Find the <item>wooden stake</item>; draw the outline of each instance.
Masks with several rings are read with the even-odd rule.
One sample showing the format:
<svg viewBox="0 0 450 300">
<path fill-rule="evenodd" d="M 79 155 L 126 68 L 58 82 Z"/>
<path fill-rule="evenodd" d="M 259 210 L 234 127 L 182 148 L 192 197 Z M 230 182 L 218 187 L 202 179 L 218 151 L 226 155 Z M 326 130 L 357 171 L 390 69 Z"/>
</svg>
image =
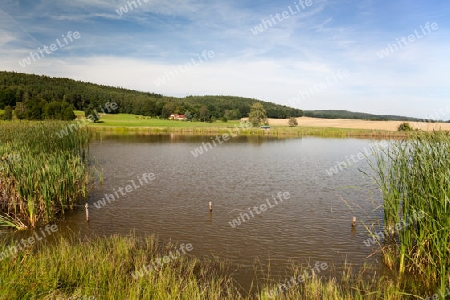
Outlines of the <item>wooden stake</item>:
<svg viewBox="0 0 450 300">
<path fill-rule="evenodd" d="M 356 217 L 353 217 L 352 222 L 352 226 L 355 227 L 356 225 Z"/>
<path fill-rule="evenodd" d="M 86 212 L 86 221 L 89 222 L 89 207 L 88 203 L 85 204 Z"/>
<path fill-rule="evenodd" d="M 211 213 L 212 211 L 212 203 L 210 200 L 209 205 L 209 209 Z"/>
</svg>

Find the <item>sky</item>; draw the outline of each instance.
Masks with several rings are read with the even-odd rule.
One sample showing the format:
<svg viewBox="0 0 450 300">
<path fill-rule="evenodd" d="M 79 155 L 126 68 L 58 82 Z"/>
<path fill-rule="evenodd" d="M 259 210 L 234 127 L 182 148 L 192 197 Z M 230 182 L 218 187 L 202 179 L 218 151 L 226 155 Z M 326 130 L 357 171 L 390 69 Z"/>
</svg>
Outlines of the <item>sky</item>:
<svg viewBox="0 0 450 300">
<path fill-rule="evenodd" d="M 255 98 L 306 110 L 323 109 L 343 109 L 368 113 L 405 115 L 419 118 L 450 119 L 450 29 L 450 0 L 413 1 L 409 0 L 277 0 L 229 0 L 225 1 L 207 0 L 134 0 L 0 0 L 0 70 L 62 77 L 178 97 L 190 95 L 229 95 Z"/>
</svg>

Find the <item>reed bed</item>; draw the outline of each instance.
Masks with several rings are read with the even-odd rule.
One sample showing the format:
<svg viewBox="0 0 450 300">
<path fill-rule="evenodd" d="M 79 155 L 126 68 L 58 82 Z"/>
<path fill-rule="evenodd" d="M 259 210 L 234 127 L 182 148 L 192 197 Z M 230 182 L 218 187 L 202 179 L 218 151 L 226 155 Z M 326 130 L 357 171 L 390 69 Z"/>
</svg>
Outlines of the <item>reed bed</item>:
<svg viewBox="0 0 450 300">
<path fill-rule="evenodd" d="M 164 299 L 183 299 L 192 300 L 215 299 L 219 300 L 282 299 L 390 299 L 421 298 L 402 291 L 402 286 L 396 282 L 385 277 L 380 277 L 373 273 L 367 277 L 368 269 L 364 269 L 354 274 L 349 266 L 343 270 L 339 280 L 334 276 L 325 277 L 315 275 L 303 282 L 281 291 L 275 295 L 271 291 L 279 290 L 279 279 L 268 278 L 266 282 L 254 283 L 251 291 L 243 291 L 233 277 L 237 269 L 230 263 L 217 258 L 195 258 L 191 253 L 183 255 L 136 279 L 131 275 L 141 267 L 165 255 L 170 251 L 179 247 L 173 242 L 161 243 L 153 236 L 141 239 L 132 234 L 126 236 L 113 236 L 106 238 L 81 238 L 74 235 L 64 238 L 56 236 L 42 242 L 25 251 L 21 251 L 14 257 L 10 256 L 4 259 L 0 271 L 1 284 L 0 299 Z M 297 276 L 305 271 L 300 267 L 293 266 L 290 275 Z M 4 243 L 0 243 L 0 252 L 7 248 Z"/>
<path fill-rule="evenodd" d="M 294 127 L 273 126 L 269 131 L 258 128 L 254 128 L 240 129 L 238 133 L 235 127 L 187 127 L 183 128 L 177 127 L 129 127 L 107 126 L 96 126 L 90 128 L 93 132 L 109 134 L 136 134 L 155 135 L 168 134 L 191 135 L 207 135 L 228 134 L 232 132 L 240 135 L 255 136 L 253 135 L 283 138 L 293 138 L 309 136 L 315 136 L 327 138 L 404 138 L 410 136 L 410 132 L 405 132 L 381 130 L 353 129 L 337 128 L 307 127 L 300 126 Z"/>
<path fill-rule="evenodd" d="M 384 200 L 384 226 L 390 234 L 383 242 L 382 249 L 386 264 L 398 273 L 400 277 L 406 274 L 415 276 L 428 290 L 436 287 L 445 293 L 445 288 L 449 286 L 450 274 L 450 246 L 449 242 L 450 222 L 450 136 L 448 132 L 433 132 L 431 133 L 418 133 L 407 140 L 394 142 L 389 148 L 377 153 L 372 167 L 375 172 L 374 177 L 382 192 Z"/>
<path fill-rule="evenodd" d="M 68 122 L 0 122 L 0 178 L 0 211 L 3 215 L 0 219 L 0 225 L 7 226 L 14 226 L 8 220 L 14 220 L 15 227 L 35 227 L 40 223 L 47 223 L 55 219 L 56 215 L 72 208 L 80 199 L 84 199 L 87 195 L 89 177 L 87 169 L 89 134 L 87 129 L 81 129 L 71 132 L 61 138 L 55 135 L 68 126 Z"/>
</svg>

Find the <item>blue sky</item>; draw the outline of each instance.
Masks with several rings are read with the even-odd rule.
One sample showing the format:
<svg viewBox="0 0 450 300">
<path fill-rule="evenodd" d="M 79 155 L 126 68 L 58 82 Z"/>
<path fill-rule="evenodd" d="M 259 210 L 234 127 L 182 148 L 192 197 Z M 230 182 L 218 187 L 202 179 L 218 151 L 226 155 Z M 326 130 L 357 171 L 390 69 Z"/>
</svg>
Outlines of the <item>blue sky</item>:
<svg viewBox="0 0 450 300">
<path fill-rule="evenodd" d="M 311 0 L 301 5 L 298 1 L 240 1 L 190 0 L 184 1 L 136 0 L 136 5 L 120 0 L 3 0 L 0 4 L 0 69 L 4 70 L 64 77 L 174 96 L 214 94 L 251 97 L 304 109 L 343 109 L 381 114 L 392 114 L 449 119 L 450 71 L 450 1 L 433 1 Z M 80 38 L 69 42 L 63 47 L 23 67 L 18 63 L 43 46 L 49 46 L 70 32 L 79 32 Z M 198 56 L 207 52 L 215 54 L 207 57 L 200 63 Z M 127 7 L 128 12 L 117 12 L 121 7 Z M 190 68 L 174 69 L 190 63 Z M 262 31 L 255 34 L 256 27 L 261 25 Z M 411 35 L 411 41 L 400 39 Z"/>
</svg>

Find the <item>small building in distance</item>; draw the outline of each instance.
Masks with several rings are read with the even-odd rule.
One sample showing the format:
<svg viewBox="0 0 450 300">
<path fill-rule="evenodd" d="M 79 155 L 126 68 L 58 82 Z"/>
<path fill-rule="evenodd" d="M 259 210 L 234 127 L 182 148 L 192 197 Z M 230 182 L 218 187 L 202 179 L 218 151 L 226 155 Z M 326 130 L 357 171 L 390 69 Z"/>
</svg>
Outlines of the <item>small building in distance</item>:
<svg viewBox="0 0 450 300">
<path fill-rule="evenodd" d="M 185 118 L 186 120 L 185 115 L 173 114 L 171 114 L 169 118 L 171 120 L 185 120 Z"/>
</svg>

